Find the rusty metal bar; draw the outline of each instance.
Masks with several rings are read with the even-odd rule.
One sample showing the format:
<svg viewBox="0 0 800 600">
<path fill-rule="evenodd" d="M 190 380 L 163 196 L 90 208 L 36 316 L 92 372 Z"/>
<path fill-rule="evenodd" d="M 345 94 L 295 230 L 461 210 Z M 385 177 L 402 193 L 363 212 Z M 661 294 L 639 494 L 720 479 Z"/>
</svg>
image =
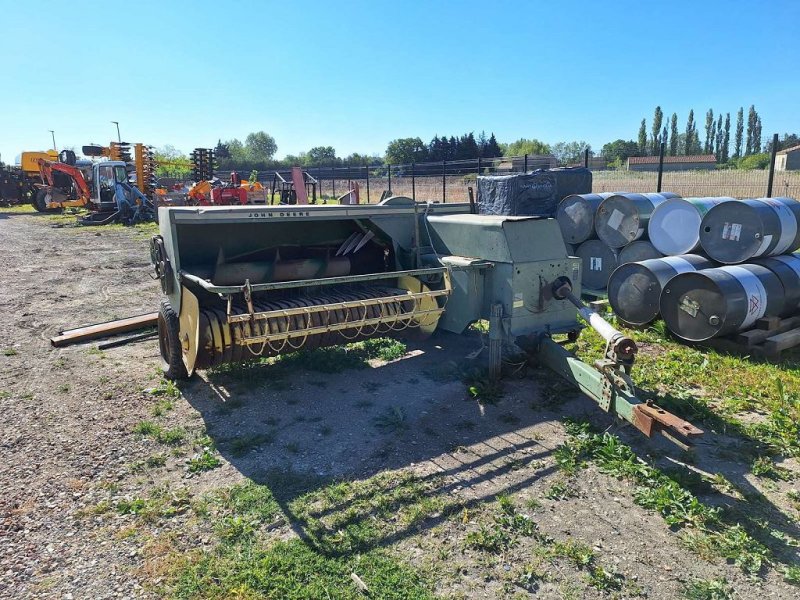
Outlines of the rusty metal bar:
<svg viewBox="0 0 800 600">
<path fill-rule="evenodd" d="M 58 336 L 51 338 L 51 344 L 56 347 L 61 347 L 80 342 L 107 337 L 118 334 L 156 326 L 159 314 L 154 312 L 97 324 L 88 325 L 59 332 Z"/>
</svg>

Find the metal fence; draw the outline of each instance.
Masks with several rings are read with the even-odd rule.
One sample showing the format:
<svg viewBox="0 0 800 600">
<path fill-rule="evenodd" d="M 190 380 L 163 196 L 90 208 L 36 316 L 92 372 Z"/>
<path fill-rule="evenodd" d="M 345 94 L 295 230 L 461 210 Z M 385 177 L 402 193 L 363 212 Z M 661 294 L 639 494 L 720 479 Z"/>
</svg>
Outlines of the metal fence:
<svg viewBox="0 0 800 600">
<path fill-rule="evenodd" d="M 478 175 L 508 175 L 557 166 L 553 156 L 523 156 L 405 164 L 337 167 L 324 165 L 304 167 L 305 171 L 317 181 L 317 197 L 328 202 L 347 192 L 353 184 L 358 184 L 361 203 L 376 203 L 385 192 L 425 201 L 454 202 L 468 202 L 471 187 L 475 195 Z M 612 192 L 616 191 L 639 192 L 671 191 L 685 197 L 729 196 L 739 198 L 751 198 L 769 196 L 785 196 L 797 198 L 800 194 L 800 171 L 774 171 L 775 157 L 773 153 L 769 168 L 751 170 L 718 168 L 703 170 L 664 170 L 661 162 L 657 170 L 649 171 L 597 168 L 586 152 L 583 163 L 592 170 L 593 179 L 592 192 Z M 269 189 L 275 172 L 259 173 L 258 180 Z M 289 170 L 280 170 L 285 179 L 291 179 Z M 224 180 L 229 173 L 219 172 L 218 176 Z"/>
</svg>

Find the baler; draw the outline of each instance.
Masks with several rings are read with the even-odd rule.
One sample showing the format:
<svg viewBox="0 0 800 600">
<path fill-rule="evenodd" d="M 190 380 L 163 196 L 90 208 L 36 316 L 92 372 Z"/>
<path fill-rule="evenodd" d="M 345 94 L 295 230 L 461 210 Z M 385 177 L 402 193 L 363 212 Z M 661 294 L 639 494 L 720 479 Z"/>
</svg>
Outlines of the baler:
<svg viewBox="0 0 800 600">
<path fill-rule="evenodd" d="M 489 359 L 491 375 L 499 376 L 503 347 L 511 344 L 537 355 L 539 361 L 578 387 L 603 408 L 635 426 L 649 436 L 658 431 L 685 447 L 701 430 L 635 395 L 630 375 L 637 345 L 580 302 L 581 260 L 568 255 L 557 221 L 547 218 L 471 214 L 469 204 L 422 203 L 396 196 L 377 205 L 248 207 L 159 207 L 160 233 L 151 240 L 151 257 L 163 291 L 158 323 L 160 352 L 165 376 L 176 379 L 226 363 L 340 344 L 378 336 L 423 337 L 440 330 L 461 334 L 476 320 L 489 321 Z M 591 366 L 579 360 L 551 338 L 557 333 L 576 337 L 582 325 L 579 314 L 607 340 L 606 357 Z"/>
</svg>

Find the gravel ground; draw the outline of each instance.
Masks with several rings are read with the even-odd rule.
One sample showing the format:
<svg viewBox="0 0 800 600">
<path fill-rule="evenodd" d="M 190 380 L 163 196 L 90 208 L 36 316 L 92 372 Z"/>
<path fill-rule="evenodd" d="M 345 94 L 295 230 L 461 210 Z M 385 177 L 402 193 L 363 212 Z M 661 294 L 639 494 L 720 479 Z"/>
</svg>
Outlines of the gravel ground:
<svg viewBox="0 0 800 600">
<path fill-rule="evenodd" d="M 313 475 L 321 482 L 368 477 L 388 469 L 410 468 L 422 476 L 437 475 L 437 493 L 460 496 L 467 506 L 506 492 L 542 500 L 538 520 L 543 532 L 556 538 L 582 540 L 596 549 L 603 563 L 622 573 L 650 598 L 675 598 L 686 578 L 726 578 L 743 598 L 797 598 L 797 592 L 773 572 L 760 582 L 747 581 L 732 565 L 702 561 L 687 551 L 661 518 L 633 504 L 631 485 L 590 469 L 579 473 L 574 496 L 561 501 L 543 499 L 557 477 L 552 453 L 564 439 L 563 416 L 592 413 L 600 424 L 609 425 L 588 400 L 573 395 L 552 407 L 543 400 L 566 393 L 545 375 L 507 382 L 504 399 L 485 408 L 466 400 L 463 383 L 439 374 L 450 363 L 463 362 L 479 339 L 443 335 L 410 347 L 407 357 L 369 369 L 329 374 L 300 369 L 283 383 L 236 381 L 202 374 L 181 388 L 181 395 L 165 415 L 152 417 L 160 399 L 150 391 L 160 382 L 156 342 L 152 340 L 98 353 L 91 344 L 55 349 L 48 340 L 61 329 L 155 310 L 159 295 L 158 283 L 151 279 L 146 238 L 136 230 L 55 228 L 47 216 L 0 212 L 4 262 L 0 275 L 0 391 L 4 409 L 0 427 L 0 595 L 5 598 L 157 598 L 154 586 L 162 575 L 152 564 L 164 539 L 178 540 L 180 547 L 206 547 L 209 533 L 187 515 L 141 525 L 125 514 L 97 514 L 98 503 L 146 495 L 157 489 L 181 490 L 191 498 L 249 479 L 263 481 L 267 473 L 280 469 Z M 467 551 L 449 557 L 454 575 L 439 580 L 438 592 L 484 598 L 505 597 L 497 579 L 486 575 L 504 565 L 489 565 Z M 414 564 L 426 564 L 445 540 L 459 536 L 458 524 L 447 520 L 401 532 L 385 542 Z M 165 449 L 133 429 L 145 419 L 187 431 L 190 440 L 167 455 L 163 466 L 145 471 L 134 467 Z M 698 448 L 698 466 L 755 487 L 734 465 L 712 457 L 719 447 L 734 442 L 713 436 Z M 184 466 L 206 434 L 217 444 L 222 467 L 190 477 Z M 643 440 L 626 429 L 619 434 L 642 454 L 677 454 L 666 442 Z M 269 434 L 270 442 L 243 454 L 230 450 L 231 439 Z M 396 431 L 375 427 L 375 421 L 401 407 L 404 426 Z M 563 587 L 550 582 L 539 588 L 537 597 L 563 597 Z M 276 539 L 295 535 L 285 524 L 274 529 Z M 561 566 L 563 582 L 578 577 Z M 530 548 L 517 549 L 521 561 Z"/>
</svg>

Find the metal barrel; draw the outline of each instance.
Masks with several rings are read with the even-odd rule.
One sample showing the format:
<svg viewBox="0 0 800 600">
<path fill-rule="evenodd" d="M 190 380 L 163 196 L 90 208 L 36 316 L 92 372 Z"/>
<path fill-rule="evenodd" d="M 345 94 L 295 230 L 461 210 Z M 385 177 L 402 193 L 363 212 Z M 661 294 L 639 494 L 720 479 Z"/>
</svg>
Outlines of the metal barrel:
<svg viewBox="0 0 800 600">
<path fill-rule="evenodd" d="M 722 264 L 733 264 L 745 262 L 751 259 L 790 253 L 800 247 L 800 203 L 790 198 L 762 198 L 731 202 L 726 202 L 713 207 L 703 217 L 700 229 L 700 242 L 705 254 Z"/>
<path fill-rule="evenodd" d="M 760 265 L 747 264 L 708 269 L 702 271 L 682 273 L 674 277 L 664 286 L 660 301 L 661 315 L 670 331 L 678 337 L 688 341 L 702 341 L 751 328 L 759 318 L 766 316 L 781 316 L 785 313 L 784 290 L 780 280 L 772 271 Z"/>
<path fill-rule="evenodd" d="M 663 287 L 677 274 L 715 267 L 717 264 L 702 256 L 689 254 L 681 256 L 657 258 L 622 264 L 612 273 L 608 283 L 608 298 L 613 311 L 621 320 L 633 325 L 644 325 L 657 318 L 660 310 L 659 303 Z"/>
<path fill-rule="evenodd" d="M 655 248 L 652 243 L 646 240 L 637 240 L 625 246 L 618 254 L 619 264 L 622 265 L 628 263 L 642 261 L 650 259 L 660 258 L 664 255 Z"/>
<path fill-rule="evenodd" d="M 601 241 L 596 239 L 583 242 L 576 250 L 576 254 L 582 261 L 582 284 L 584 288 L 594 290 L 604 290 L 611 274 L 618 265 L 618 259 L 617 252 L 609 247 Z"/>
<path fill-rule="evenodd" d="M 722 203 L 736 200 L 730 197 L 669 198 L 669 199 L 655 207 L 648 224 L 648 237 L 655 248 L 665 255 L 679 255 L 691 253 L 699 249 L 700 245 L 700 231 L 702 218 L 712 207 Z"/>
<path fill-rule="evenodd" d="M 567 243 L 565 243 L 566 250 L 568 256 L 576 256 L 576 254 L 577 246 L 573 244 Z"/>
<path fill-rule="evenodd" d="M 612 195 L 612 193 L 603 193 L 599 194 L 575 194 L 567 196 L 559 203 L 556 213 L 556 217 L 562 232 L 565 242 L 573 244 L 580 244 L 588 239 L 596 237 L 595 226 L 595 215 L 598 208 L 604 199 Z"/>
<path fill-rule="evenodd" d="M 649 219 L 656 206 L 669 199 L 664 195 L 657 194 L 616 193 L 603 200 L 598 209 L 595 218 L 595 227 L 598 237 L 609 246 L 613 248 L 621 248 L 631 242 L 641 238 L 647 230 Z"/>
<path fill-rule="evenodd" d="M 800 257 L 793 254 L 758 259 L 754 259 L 752 263 L 768 268 L 771 271 L 780 279 L 784 287 L 784 299 L 786 306 L 785 312 L 787 316 L 796 312 L 800 307 Z"/>
</svg>

